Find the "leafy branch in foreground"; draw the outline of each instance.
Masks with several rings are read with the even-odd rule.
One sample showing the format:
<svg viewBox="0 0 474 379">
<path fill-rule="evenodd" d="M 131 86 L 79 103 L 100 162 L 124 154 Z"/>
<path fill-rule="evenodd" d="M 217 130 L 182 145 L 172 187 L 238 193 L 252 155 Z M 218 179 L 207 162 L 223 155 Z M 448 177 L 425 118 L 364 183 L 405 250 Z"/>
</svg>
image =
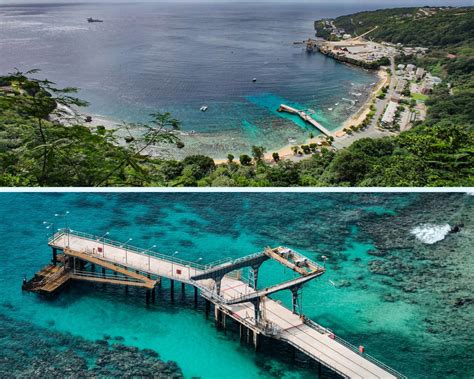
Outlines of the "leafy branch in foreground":
<svg viewBox="0 0 474 379">
<path fill-rule="evenodd" d="M 41 147 L 41 152 L 38 157 L 42 162 L 41 174 L 38 179 L 39 185 L 44 185 L 47 181 L 47 174 L 48 160 L 51 154 L 51 150 L 55 145 L 55 141 L 51 141 L 45 122 L 54 111 L 60 114 L 64 111 L 59 106 L 65 107 L 68 109 L 73 106 L 79 107 L 86 106 L 88 103 L 69 94 L 77 93 L 77 88 L 69 87 L 60 89 L 54 87 L 54 83 L 48 80 L 30 79 L 26 76 L 40 72 L 36 69 L 32 69 L 24 73 L 18 70 L 14 73 L 10 73 L 4 80 L 10 82 L 12 88 L 19 96 L 15 98 L 7 98 L 7 101 L 18 101 L 17 105 L 27 115 L 34 118 L 36 122 L 37 131 L 41 140 L 42 145 L 35 148 Z"/>
<path fill-rule="evenodd" d="M 146 181 L 147 179 L 147 172 L 140 165 L 140 161 L 146 159 L 145 153 L 151 148 L 160 143 L 177 143 L 181 140 L 172 131 L 179 129 L 180 125 L 179 121 L 173 118 L 170 113 L 151 113 L 152 121 L 147 124 L 129 124 L 125 123 L 124 127 L 130 138 L 131 143 L 128 149 L 126 149 L 129 153 L 101 180 L 96 183 L 96 186 L 101 186 L 112 176 L 124 166 L 129 165 L 135 169 Z M 138 130 L 140 129 L 145 131 L 138 137 L 134 137 L 132 130 Z"/>
<path fill-rule="evenodd" d="M 84 126 L 78 121 L 81 117 L 76 109 L 88 103 L 74 96 L 78 89 L 72 87 L 56 88 L 53 82 L 28 77 L 38 72 L 38 69 L 24 72 L 17 71 L 0 78 L 0 185 L 55 186 L 144 185 L 155 179 L 149 177 L 151 161 L 147 154 L 160 143 L 179 143 L 178 136 L 172 132 L 179 128 L 179 122 L 168 113 L 163 114 L 157 113 L 152 114 L 153 120 L 148 124 L 142 124 L 133 132 L 140 132 L 129 146 L 119 146 L 115 131 L 99 126 L 94 131 Z M 127 125 L 128 132 L 131 133 L 132 125 Z"/>
</svg>

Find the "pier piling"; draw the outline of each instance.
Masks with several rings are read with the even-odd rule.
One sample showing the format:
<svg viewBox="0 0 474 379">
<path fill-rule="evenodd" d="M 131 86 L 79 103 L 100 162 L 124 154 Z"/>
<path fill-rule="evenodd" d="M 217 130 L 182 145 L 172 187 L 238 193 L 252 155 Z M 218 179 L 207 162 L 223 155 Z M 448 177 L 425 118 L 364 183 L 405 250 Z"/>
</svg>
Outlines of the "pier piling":
<svg viewBox="0 0 474 379">
<path fill-rule="evenodd" d="M 207 299 L 205 299 L 205 311 L 206 319 L 208 319 L 210 311 L 210 301 Z"/>
<path fill-rule="evenodd" d="M 174 280 L 172 279 L 170 279 L 170 292 L 171 300 L 173 303 L 174 299 Z"/>
<path fill-rule="evenodd" d="M 55 267 L 57 263 L 57 250 L 56 248 L 52 248 L 52 262 Z"/>
<path fill-rule="evenodd" d="M 261 339 L 260 334 L 255 332 L 253 332 L 253 342 L 255 351 L 258 351 L 260 347 Z"/>
<path fill-rule="evenodd" d="M 220 322 L 221 312 L 219 308 L 220 307 L 215 306 L 215 311 L 214 309 L 215 317 L 215 324 L 216 328 L 220 329 Z"/>
</svg>

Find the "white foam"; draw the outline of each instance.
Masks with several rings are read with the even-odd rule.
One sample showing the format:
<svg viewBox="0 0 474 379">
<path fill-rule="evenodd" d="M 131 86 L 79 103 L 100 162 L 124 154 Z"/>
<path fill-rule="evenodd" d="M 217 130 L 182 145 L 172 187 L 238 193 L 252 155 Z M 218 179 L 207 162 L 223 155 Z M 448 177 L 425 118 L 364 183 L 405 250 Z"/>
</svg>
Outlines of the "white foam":
<svg viewBox="0 0 474 379">
<path fill-rule="evenodd" d="M 449 232 L 450 232 L 451 228 L 449 224 L 440 225 L 432 224 L 422 224 L 415 227 L 409 232 L 414 235 L 415 235 L 417 239 L 424 243 L 429 244 L 433 244 L 440 241 L 444 239 Z"/>
</svg>

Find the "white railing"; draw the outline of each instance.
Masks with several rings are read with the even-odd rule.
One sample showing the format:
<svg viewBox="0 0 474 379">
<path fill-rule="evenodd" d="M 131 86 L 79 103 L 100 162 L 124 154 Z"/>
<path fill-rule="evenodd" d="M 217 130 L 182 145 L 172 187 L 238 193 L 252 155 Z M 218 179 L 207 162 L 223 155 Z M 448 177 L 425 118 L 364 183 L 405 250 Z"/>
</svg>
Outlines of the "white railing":
<svg viewBox="0 0 474 379">
<path fill-rule="evenodd" d="M 112 246 L 119 248 L 125 248 L 127 251 L 147 257 L 152 256 L 156 258 L 188 267 L 203 271 L 232 260 L 230 258 L 226 258 L 206 264 L 201 264 L 194 262 L 181 259 L 174 256 L 160 253 L 147 249 L 140 248 L 132 245 L 123 243 L 106 238 L 74 230 L 69 230 L 64 228 L 59 230 L 53 235 L 48 238 L 48 243 L 53 244 L 57 240 L 65 236 L 74 236 L 90 240 L 96 242 L 100 242 L 105 245 Z"/>
<path fill-rule="evenodd" d="M 83 277 L 98 278 L 113 280 L 127 281 L 128 282 L 143 283 L 143 282 L 137 279 L 121 275 L 107 274 L 85 271 L 78 270 L 74 270 L 70 272 L 75 276 Z"/>
<path fill-rule="evenodd" d="M 329 334 L 334 337 L 334 340 L 343 345 L 364 358 L 365 359 L 373 363 L 398 378 L 406 379 L 406 376 L 392 368 L 370 355 L 366 353 L 362 353 L 358 348 L 342 338 L 336 335 L 329 329 L 325 328 L 313 321 L 309 319 L 305 319 L 305 324 L 316 330 L 322 334 Z"/>
</svg>

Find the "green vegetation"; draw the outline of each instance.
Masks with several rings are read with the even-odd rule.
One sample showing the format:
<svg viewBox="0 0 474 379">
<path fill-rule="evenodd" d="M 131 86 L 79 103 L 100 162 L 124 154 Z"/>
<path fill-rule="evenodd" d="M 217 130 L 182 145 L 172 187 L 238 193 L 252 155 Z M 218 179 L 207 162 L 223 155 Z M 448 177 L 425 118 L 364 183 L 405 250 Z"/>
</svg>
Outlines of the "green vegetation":
<svg viewBox="0 0 474 379">
<path fill-rule="evenodd" d="M 397 136 L 378 139 L 360 139 L 344 150 L 335 151 L 330 146 L 335 140 L 329 136 L 320 148 L 315 144 L 292 147 L 298 161 L 282 160 L 277 153 L 270 154 L 274 160 L 264 161 L 265 148 L 256 145 L 246 154 L 236 155 L 242 152 L 229 152 L 226 163 L 216 165 L 211 158 L 199 155 L 188 157 L 181 161 L 156 159 L 147 154 L 149 149 L 166 142 L 183 147 L 173 130 L 179 127 L 179 122 L 167 114 L 153 113 L 149 124 L 140 125 L 141 137 L 130 135 L 126 143 L 119 146 L 115 132 L 101 127 L 91 129 L 79 123 L 68 126 L 55 121 L 50 114 L 62 112 L 56 105 L 82 106 L 87 104 L 75 97 L 75 88 L 56 89 L 51 81 L 31 79 L 35 71 L 24 73 L 17 72 L 0 78 L 0 186 L 294 186 L 474 186 L 474 160 L 474 81 L 473 10 L 468 8 L 440 10 L 429 16 L 420 16 L 417 8 L 368 12 L 351 16 L 355 33 L 361 33 L 374 25 L 380 25 L 373 36 L 395 42 L 433 47 L 425 56 L 400 56 L 397 63 L 414 63 L 441 77 L 443 81 L 426 100 L 428 112 L 426 121 Z M 435 36 L 439 28 L 445 28 L 445 38 L 436 42 L 430 37 L 425 44 L 419 42 L 425 28 L 413 29 L 420 23 L 431 24 Z M 350 133 L 362 130 L 370 123 L 376 111 L 372 108 L 364 123 L 350 127 Z M 390 32 L 395 26 L 400 27 L 400 35 Z M 413 100 L 406 106 L 413 106 L 415 99 L 423 100 L 413 95 Z M 460 38 L 449 34 L 452 27 Z M 379 21 L 388 16 L 387 26 Z M 131 130 L 132 125 L 124 125 L 125 130 Z M 415 29 L 416 33 L 404 33 Z"/>
<path fill-rule="evenodd" d="M 427 47 L 443 45 L 453 45 L 465 42 L 472 38 L 474 27 L 473 15 L 474 11 L 473 7 L 459 8 L 398 8 L 364 12 L 338 17 L 334 20 L 335 25 L 353 36 L 362 34 L 378 26 L 369 36 L 374 40 L 395 43 L 400 43 L 411 46 L 422 46 Z M 325 38 L 331 33 L 324 29 L 324 23 L 316 20 L 315 27 L 319 36 Z"/>
<path fill-rule="evenodd" d="M 115 133 L 99 126 L 94 133 L 82 125 L 65 126 L 52 120 L 51 116 L 53 112 L 58 116 L 64 115 L 65 111 L 58 106 L 83 106 L 87 104 L 72 95 L 78 91 L 74 88 L 56 89 L 51 81 L 26 78 L 37 72 L 34 70 L 26 73 L 17 72 L 0 78 L 0 185 L 5 186 L 119 186 L 128 185 L 137 186 L 154 183 L 154 177 L 149 173 L 154 162 L 144 155 L 145 150 L 158 143 L 166 142 L 173 143 L 179 142 L 170 130 L 175 129 L 180 125 L 168 114 L 153 114 L 151 123 L 139 125 L 144 132 L 139 140 L 135 139 L 126 147 L 117 147 Z"/>
<path fill-rule="evenodd" d="M 428 96 L 423 94 L 416 93 L 412 93 L 411 96 L 414 100 L 426 101 L 428 98 Z"/>
</svg>

